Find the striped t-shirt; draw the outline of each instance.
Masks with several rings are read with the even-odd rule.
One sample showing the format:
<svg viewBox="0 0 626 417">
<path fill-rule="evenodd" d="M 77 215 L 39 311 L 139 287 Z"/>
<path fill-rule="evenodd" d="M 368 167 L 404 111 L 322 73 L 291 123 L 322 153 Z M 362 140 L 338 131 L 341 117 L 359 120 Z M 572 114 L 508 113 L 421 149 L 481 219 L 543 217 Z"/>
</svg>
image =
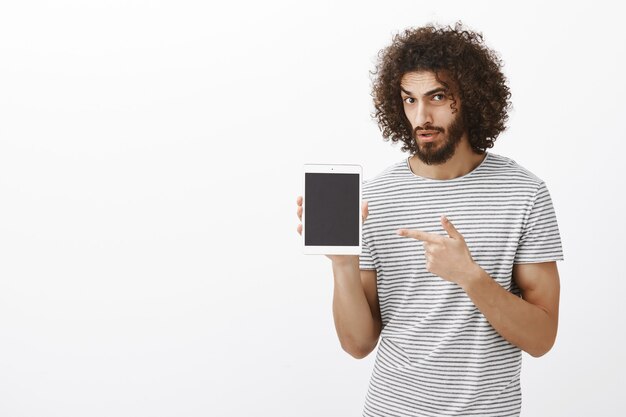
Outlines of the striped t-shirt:
<svg viewBox="0 0 626 417">
<path fill-rule="evenodd" d="M 383 326 L 363 411 L 364 416 L 402 417 L 407 416 L 519 416 L 521 409 L 521 350 L 507 341 L 495 330 L 461 287 L 427 271 L 422 241 L 395 234 L 398 228 L 416 229 L 448 236 L 439 219 L 444 213 L 464 238 L 475 262 L 505 289 L 520 297 L 520 290 L 512 280 L 512 264 L 564 260 L 557 221 L 548 189 L 543 181 L 511 159 L 487 151 L 480 165 L 466 175 L 448 180 L 436 180 L 418 176 L 410 169 L 408 157 L 394 164 L 363 184 L 363 199 L 368 201 L 369 214 L 363 226 L 363 247 L 359 268 L 377 270 L 377 289 Z"/>
</svg>

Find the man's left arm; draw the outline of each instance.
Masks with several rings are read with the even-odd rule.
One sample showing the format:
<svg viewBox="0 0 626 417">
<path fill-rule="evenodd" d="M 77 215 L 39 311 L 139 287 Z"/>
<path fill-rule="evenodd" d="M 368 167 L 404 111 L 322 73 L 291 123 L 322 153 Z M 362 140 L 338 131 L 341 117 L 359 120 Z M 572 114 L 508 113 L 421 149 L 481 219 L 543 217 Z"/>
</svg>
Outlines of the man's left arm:
<svg viewBox="0 0 626 417">
<path fill-rule="evenodd" d="M 508 291 L 495 281 L 477 264 L 473 273 L 468 275 L 466 279 L 459 283 L 476 306 L 500 335 L 512 344 L 517 346 L 534 357 L 540 357 L 549 351 L 555 342 L 558 325 L 558 319 L 560 284 L 557 266 L 555 261 L 550 262 L 515 264 L 512 273 L 512 278 L 520 289 L 522 298 Z"/>
<path fill-rule="evenodd" d="M 521 290 L 522 299 L 508 291 L 492 278 L 473 259 L 464 238 L 446 217 L 442 216 L 441 222 L 449 237 L 417 230 L 398 229 L 399 235 L 423 241 L 427 270 L 462 287 L 476 306 L 500 335 L 511 343 L 535 357 L 540 357 L 549 351 L 554 344 L 557 331 L 560 285 L 556 261 L 513 264 L 512 278 Z"/>
</svg>

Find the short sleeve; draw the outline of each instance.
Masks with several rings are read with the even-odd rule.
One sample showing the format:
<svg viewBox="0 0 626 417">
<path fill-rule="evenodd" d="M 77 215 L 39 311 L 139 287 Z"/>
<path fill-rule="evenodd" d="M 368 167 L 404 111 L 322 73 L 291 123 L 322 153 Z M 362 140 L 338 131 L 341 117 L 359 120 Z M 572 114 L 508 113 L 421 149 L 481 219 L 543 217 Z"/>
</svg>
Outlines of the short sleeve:
<svg viewBox="0 0 626 417">
<path fill-rule="evenodd" d="M 564 260 L 560 235 L 556 216 L 550 194 L 543 180 L 539 187 L 530 211 L 523 227 L 522 233 L 515 256 L 514 263 L 533 263 Z"/>
<path fill-rule="evenodd" d="M 376 269 L 369 245 L 366 240 L 364 235 L 362 241 L 362 249 L 361 253 L 359 257 L 359 261 L 360 269 Z"/>
</svg>

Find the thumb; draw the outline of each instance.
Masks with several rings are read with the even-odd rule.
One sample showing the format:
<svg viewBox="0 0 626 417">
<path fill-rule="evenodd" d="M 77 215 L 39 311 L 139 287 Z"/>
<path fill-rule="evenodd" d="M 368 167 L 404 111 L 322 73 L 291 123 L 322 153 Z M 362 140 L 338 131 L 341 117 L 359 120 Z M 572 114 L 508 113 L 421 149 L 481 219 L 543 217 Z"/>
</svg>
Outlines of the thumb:
<svg viewBox="0 0 626 417">
<path fill-rule="evenodd" d="M 444 215 L 445 216 L 441 216 L 441 222 L 443 226 L 443 227 L 451 238 L 459 239 L 463 240 L 463 237 L 457 230 L 447 217 Z"/>
</svg>

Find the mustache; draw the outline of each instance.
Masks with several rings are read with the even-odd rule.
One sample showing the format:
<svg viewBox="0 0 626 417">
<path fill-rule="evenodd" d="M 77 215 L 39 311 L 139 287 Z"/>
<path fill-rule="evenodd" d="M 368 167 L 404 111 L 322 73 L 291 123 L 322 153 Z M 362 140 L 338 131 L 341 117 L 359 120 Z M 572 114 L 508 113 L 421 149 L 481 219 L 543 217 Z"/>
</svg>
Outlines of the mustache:
<svg viewBox="0 0 626 417">
<path fill-rule="evenodd" d="M 418 133 L 422 131 L 436 131 L 442 133 L 445 131 L 443 128 L 435 126 L 428 126 L 424 128 L 420 127 L 418 127 L 414 130 L 414 134 L 416 137 Z"/>
</svg>

